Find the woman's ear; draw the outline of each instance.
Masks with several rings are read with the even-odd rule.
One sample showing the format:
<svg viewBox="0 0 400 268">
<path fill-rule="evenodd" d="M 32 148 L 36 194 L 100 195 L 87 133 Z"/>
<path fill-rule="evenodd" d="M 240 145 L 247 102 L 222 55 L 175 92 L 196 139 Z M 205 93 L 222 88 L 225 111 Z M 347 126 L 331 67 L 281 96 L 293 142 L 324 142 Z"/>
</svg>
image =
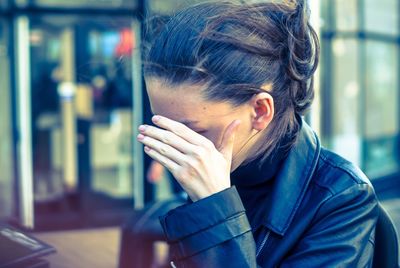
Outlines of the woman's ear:
<svg viewBox="0 0 400 268">
<path fill-rule="evenodd" d="M 253 129 L 260 131 L 266 129 L 272 120 L 274 116 L 274 102 L 273 98 L 270 94 L 266 92 L 262 92 L 257 94 L 253 96 L 251 103 L 253 112 L 252 125 Z"/>
</svg>

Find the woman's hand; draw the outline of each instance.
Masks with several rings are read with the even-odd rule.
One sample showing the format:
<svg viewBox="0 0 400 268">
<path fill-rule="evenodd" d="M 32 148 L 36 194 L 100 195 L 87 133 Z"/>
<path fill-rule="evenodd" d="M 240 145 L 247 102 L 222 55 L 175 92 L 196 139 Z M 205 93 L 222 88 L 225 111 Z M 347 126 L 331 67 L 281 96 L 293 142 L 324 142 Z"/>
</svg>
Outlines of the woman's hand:
<svg viewBox="0 0 400 268">
<path fill-rule="evenodd" d="M 239 119 L 234 121 L 226 128 L 220 147 L 217 149 L 211 141 L 187 127 L 183 124 L 161 116 L 153 116 L 153 122 L 157 127 L 143 125 L 139 127 L 140 134 L 137 137 L 139 141 L 145 145 L 144 150 L 149 156 L 163 165 L 170 171 L 189 196 L 193 202 L 206 197 L 230 187 L 230 173 L 232 157 L 233 144 L 237 127 L 240 123 Z"/>
</svg>

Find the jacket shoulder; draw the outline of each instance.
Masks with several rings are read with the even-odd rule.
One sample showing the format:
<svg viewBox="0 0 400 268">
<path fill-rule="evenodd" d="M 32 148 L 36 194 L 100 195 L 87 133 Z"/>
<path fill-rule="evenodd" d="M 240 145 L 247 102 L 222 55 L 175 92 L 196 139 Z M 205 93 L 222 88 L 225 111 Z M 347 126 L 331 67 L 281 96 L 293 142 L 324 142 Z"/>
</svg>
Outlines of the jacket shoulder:
<svg viewBox="0 0 400 268">
<path fill-rule="evenodd" d="M 354 164 L 340 156 L 322 147 L 320 154 L 316 171 L 313 177 L 313 182 L 319 186 L 327 190 L 333 195 L 337 194 L 344 191 L 349 188 L 360 186 L 370 186 L 367 188 L 372 188 L 372 184 L 365 174 Z"/>
</svg>

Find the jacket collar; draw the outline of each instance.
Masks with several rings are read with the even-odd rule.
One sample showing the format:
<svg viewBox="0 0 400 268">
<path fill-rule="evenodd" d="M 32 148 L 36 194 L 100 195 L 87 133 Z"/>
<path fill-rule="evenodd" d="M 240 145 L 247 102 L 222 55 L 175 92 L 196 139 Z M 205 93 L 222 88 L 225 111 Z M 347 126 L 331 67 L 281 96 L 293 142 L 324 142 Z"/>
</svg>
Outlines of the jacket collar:
<svg viewBox="0 0 400 268">
<path fill-rule="evenodd" d="M 289 153 L 287 158 L 278 172 L 275 181 L 271 194 L 269 213 L 265 216 L 264 225 L 274 232 L 283 236 L 291 223 L 296 212 L 303 198 L 318 162 L 320 151 L 320 143 L 318 138 L 311 128 L 301 119 L 301 128 L 296 141 Z"/>
</svg>

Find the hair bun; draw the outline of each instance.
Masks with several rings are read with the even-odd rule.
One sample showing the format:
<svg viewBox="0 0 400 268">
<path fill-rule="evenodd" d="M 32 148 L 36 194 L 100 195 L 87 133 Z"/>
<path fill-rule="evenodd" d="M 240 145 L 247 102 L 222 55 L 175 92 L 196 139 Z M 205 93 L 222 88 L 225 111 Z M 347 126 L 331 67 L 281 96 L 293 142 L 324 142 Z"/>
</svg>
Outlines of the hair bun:
<svg viewBox="0 0 400 268">
<path fill-rule="evenodd" d="M 309 10 L 307 5 L 304 0 L 300 0 L 292 13 L 288 14 L 286 21 L 287 40 L 286 73 L 292 81 L 290 88 L 291 98 L 294 106 L 297 113 L 302 114 L 308 109 L 312 102 L 314 96 L 313 85 L 313 76 L 318 65 L 319 45 L 318 37 L 316 33 L 309 23 Z"/>
</svg>

